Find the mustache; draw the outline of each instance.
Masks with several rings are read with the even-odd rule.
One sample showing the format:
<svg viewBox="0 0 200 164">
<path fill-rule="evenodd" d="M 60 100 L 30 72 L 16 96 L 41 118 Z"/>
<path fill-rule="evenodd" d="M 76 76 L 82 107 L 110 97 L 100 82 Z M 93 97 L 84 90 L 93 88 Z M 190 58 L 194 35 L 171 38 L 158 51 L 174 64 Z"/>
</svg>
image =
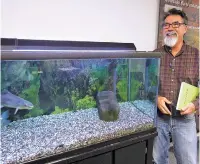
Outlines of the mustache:
<svg viewBox="0 0 200 164">
<path fill-rule="evenodd" d="M 174 31 L 168 31 L 165 33 L 165 37 L 166 36 L 176 35 L 177 37 L 177 33 Z"/>
</svg>

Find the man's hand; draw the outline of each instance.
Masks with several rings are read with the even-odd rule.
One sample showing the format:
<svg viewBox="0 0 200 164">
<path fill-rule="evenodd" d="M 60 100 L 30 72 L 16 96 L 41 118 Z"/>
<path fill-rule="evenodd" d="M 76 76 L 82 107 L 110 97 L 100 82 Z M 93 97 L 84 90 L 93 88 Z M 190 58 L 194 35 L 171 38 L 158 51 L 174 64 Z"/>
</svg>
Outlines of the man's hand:
<svg viewBox="0 0 200 164">
<path fill-rule="evenodd" d="M 195 112 L 196 110 L 195 109 L 195 105 L 193 103 L 189 103 L 189 104 L 185 106 L 185 107 L 181 109 L 180 114 L 182 115 L 191 114 Z"/>
<path fill-rule="evenodd" d="M 165 103 L 170 104 L 172 103 L 165 97 L 159 96 L 158 95 L 157 101 L 157 105 L 160 111 L 164 114 L 172 115 L 168 108 L 167 107 Z"/>
</svg>

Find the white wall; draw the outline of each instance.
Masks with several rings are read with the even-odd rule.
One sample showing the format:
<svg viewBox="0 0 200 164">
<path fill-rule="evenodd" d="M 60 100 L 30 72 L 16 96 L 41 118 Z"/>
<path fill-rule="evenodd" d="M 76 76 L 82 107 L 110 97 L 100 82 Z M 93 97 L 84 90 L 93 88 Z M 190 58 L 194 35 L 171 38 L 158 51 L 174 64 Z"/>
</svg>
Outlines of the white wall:
<svg viewBox="0 0 200 164">
<path fill-rule="evenodd" d="M 158 19 L 159 0 L 1 0 L 1 8 L 2 12 L 1 25 L 1 37 L 10 38 L 37 39 L 73 40 L 84 41 L 94 41 L 117 42 L 128 42 L 135 43 L 137 50 L 144 51 L 152 50 L 156 48 Z"/>
</svg>

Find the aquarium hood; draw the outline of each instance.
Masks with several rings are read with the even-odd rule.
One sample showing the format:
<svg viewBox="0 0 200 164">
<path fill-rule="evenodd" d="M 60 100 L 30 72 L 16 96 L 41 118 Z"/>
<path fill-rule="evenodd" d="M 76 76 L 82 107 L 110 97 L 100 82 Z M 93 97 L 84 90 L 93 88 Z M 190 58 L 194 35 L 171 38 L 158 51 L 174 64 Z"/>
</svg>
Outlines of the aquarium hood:
<svg viewBox="0 0 200 164">
<path fill-rule="evenodd" d="M 1 56 L 2 60 L 34 60 L 57 59 L 80 59 L 87 58 L 85 59 L 98 58 L 159 58 L 161 53 L 136 52 L 136 46 L 132 43 L 125 43 L 91 42 L 69 41 L 56 41 L 34 40 L 12 39 L 4 39 L 6 38 L 0 40 L 2 45 L 1 50 Z"/>
</svg>

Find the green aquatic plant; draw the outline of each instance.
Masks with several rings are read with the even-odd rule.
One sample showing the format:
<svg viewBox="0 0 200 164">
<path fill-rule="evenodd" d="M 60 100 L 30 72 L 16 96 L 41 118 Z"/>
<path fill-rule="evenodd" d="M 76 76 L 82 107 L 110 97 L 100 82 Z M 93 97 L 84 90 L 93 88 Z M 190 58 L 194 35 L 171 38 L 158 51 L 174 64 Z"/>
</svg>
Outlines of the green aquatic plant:
<svg viewBox="0 0 200 164">
<path fill-rule="evenodd" d="M 62 109 L 57 106 L 55 106 L 55 111 L 50 114 L 58 114 L 67 112 L 71 111 L 67 108 L 65 109 Z"/>
<path fill-rule="evenodd" d="M 76 104 L 78 110 L 79 109 L 85 109 L 89 108 L 96 107 L 96 102 L 92 96 L 86 95 L 83 99 L 79 99 Z"/>
<path fill-rule="evenodd" d="M 108 72 L 107 67 L 102 67 L 104 68 L 99 68 L 94 70 L 91 74 L 90 80 L 91 84 L 90 82 L 90 88 L 89 90 L 93 92 L 99 91 L 103 91 L 105 88 L 105 82 L 108 78 Z"/>
<path fill-rule="evenodd" d="M 136 96 L 137 97 L 139 92 L 139 88 L 142 86 L 142 82 L 139 81 L 134 79 L 133 77 L 131 80 L 131 88 L 130 95 L 131 101 L 132 101 L 136 100 Z"/>
<path fill-rule="evenodd" d="M 29 113 L 24 116 L 24 118 L 28 118 L 35 117 L 43 115 L 44 111 L 44 110 L 41 109 L 36 107 L 33 107 L 29 112 Z"/>
<path fill-rule="evenodd" d="M 116 71 L 117 69 L 117 74 L 119 78 L 127 78 L 128 72 L 128 68 L 127 64 L 120 64 L 119 66 L 118 64 Z"/>
<path fill-rule="evenodd" d="M 23 117 L 25 118 L 36 117 L 44 114 L 44 110 L 42 109 L 40 109 L 39 103 L 39 99 L 38 95 L 40 86 L 40 75 L 36 74 L 33 74 L 33 78 L 29 83 L 31 84 L 29 84 L 30 86 L 22 91 L 20 94 L 20 97 L 25 99 L 31 102 L 32 104 L 33 102 L 34 107 L 29 111 L 30 112 Z M 33 69 L 32 67 L 31 70 Z M 36 69 L 35 67 L 34 69 Z"/>
<path fill-rule="evenodd" d="M 39 104 L 38 103 L 38 96 L 39 86 L 37 84 L 35 85 L 32 84 L 30 87 L 22 91 L 21 95 L 20 93 L 20 97 L 21 97 L 31 102 L 35 105 Z"/>
<path fill-rule="evenodd" d="M 128 96 L 128 78 L 127 80 L 128 74 L 128 68 L 127 61 L 123 61 L 125 62 L 118 65 L 117 66 L 116 71 L 117 69 L 117 73 L 118 81 L 116 86 L 117 90 L 117 97 L 120 97 L 120 100 L 118 101 L 123 102 L 128 100 L 127 94 Z"/>
<path fill-rule="evenodd" d="M 152 64 L 148 67 L 149 79 L 149 85 L 151 86 L 155 86 L 159 83 L 158 82 L 157 79 L 158 81 L 157 77 L 158 79 L 157 73 L 158 75 L 158 69 L 157 65 L 153 64 Z"/>
<path fill-rule="evenodd" d="M 125 79 L 126 80 L 122 80 L 117 83 L 117 90 L 122 102 L 127 101 L 127 80 Z"/>
<path fill-rule="evenodd" d="M 71 92 L 71 98 L 74 104 L 78 99 L 79 95 L 79 92 L 77 88 L 75 90 Z"/>
<path fill-rule="evenodd" d="M 102 67 L 104 68 L 98 68 L 94 70 L 91 74 L 92 77 L 99 79 L 100 83 L 103 83 L 105 79 L 108 75 L 108 72 L 107 67 Z"/>
<path fill-rule="evenodd" d="M 105 89 L 105 85 L 103 84 L 101 84 L 100 80 L 96 80 L 94 84 L 94 86 L 95 90 L 99 91 L 103 91 Z"/>
<path fill-rule="evenodd" d="M 33 103 L 35 107 L 36 106 L 39 104 L 38 96 L 40 85 L 40 75 L 34 74 L 31 76 L 33 77 L 32 80 L 28 81 L 29 86 L 28 88 L 24 88 L 24 90 L 20 93 L 20 97 L 21 97 Z M 30 68 L 30 70 L 35 69 L 37 68 Z"/>
</svg>

